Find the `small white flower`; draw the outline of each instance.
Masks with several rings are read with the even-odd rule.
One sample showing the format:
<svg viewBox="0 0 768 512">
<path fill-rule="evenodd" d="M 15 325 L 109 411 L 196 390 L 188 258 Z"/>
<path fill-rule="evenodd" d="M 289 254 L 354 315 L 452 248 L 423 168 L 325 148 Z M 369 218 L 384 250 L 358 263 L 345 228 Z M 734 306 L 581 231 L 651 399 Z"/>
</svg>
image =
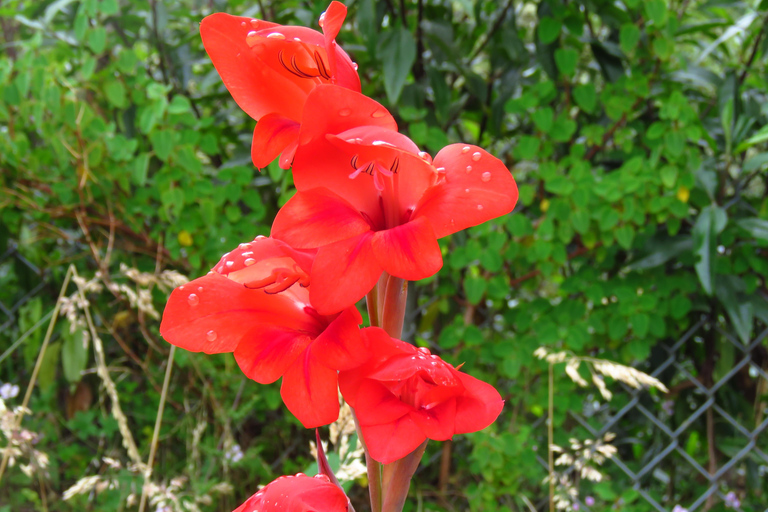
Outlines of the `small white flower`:
<svg viewBox="0 0 768 512">
<path fill-rule="evenodd" d="M 18 396 L 19 392 L 19 386 L 7 383 L 0 385 L 0 396 L 3 400 L 7 400 Z"/>
</svg>

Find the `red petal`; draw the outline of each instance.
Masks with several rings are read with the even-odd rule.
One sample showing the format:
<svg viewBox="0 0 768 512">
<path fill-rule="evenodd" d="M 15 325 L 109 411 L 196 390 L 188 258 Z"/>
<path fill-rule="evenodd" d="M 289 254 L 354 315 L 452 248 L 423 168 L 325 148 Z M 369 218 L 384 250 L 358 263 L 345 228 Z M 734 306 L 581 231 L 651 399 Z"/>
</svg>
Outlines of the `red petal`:
<svg viewBox="0 0 768 512">
<path fill-rule="evenodd" d="M 247 377 L 262 384 L 266 384 L 274 382 L 284 374 L 288 368 L 304 351 L 311 342 L 311 338 L 292 329 L 274 326 L 264 326 L 253 331 L 250 337 L 241 341 L 234 352 L 235 359 L 243 372 Z"/>
<path fill-rule="evenodd" d="M 347 8 L 343 3 L 333 0 L 324 13 L 322 29 L 326 39 L 326 44 L 337 37 L 347 14 Z"/>
<path fill-rule="evenodd" d="M 339 386 L 342 394 L 347 403 L 354 408 L 359 388 L 363 380 L 378 366 L 384 361 L 391 357 L 400 353 L 400 348 L 395 342 L 403 343 L 390 337 L 383 329 L 376 327 L 370 327 L 359 330 L 370 355 L 368 361 L 362 366 L 351 371 L 340 372 L 339 377 Z"/>
<path fill-rule="evenodd" d="M 200 31 L 204 46 L 227 88 L 237 103 L 248 115 L 257 120 L 268 113 L 276 112 L 289 119 L 300 120 L 307 92 L 315 85 L 312 81 L 293 77 L 286 72 L 286 76 L 278 72 L 259 58 L 260 48 L 252 49 L 246 42 L 247 33 L 255 31 L 250 18 L 233 16 L 222 13 L 216 13 L 205 18 L 201 24 Z M 269 29 L 280 26 L 269 22 L 258 21 L 258 30 Z"/>
<path fill-rule="evenodd" d="M 345 88 L 329 85 L 321 85 L 316 87 L 308 97 L 301 126 L 299 147 L 296 153 L 293 169 L 294 181 L 298 190 L 303 191 L 319 187 L 326 187 L 353 204 L 360 211 L 372 212 L 379 209 L 378 196 L 372 197 L 358 181 L 348 178 L 355 170 L 351 165 L 352 155 L 340 150 L 326 138 L 328 134 L 338 134 L 360 126 L 382 127 L 396 132 L 397 126 L 393 118 L 385 108 L 375 101 L 363 95 Z"/>
<path fill-rule="evenodd" d="M 391 229 L 377 232 L 374 236 L 372 242 L 373 251 L 381 267 L 391 275 L 408 280 L 417 280 L 426 278 L 436 273 L 442 266 L 442 258 L 439 245 L 429 221 L 423 217 Z"/>
<path fill-rule="evenodd" d="M 429 439 L 440 441 L 444 441 L 449 439 L 453 436 L 455 429 L 455 423 L 457 414 L 456 399 L 452 398 L 430 409 L 421 409 L 411 412 L 411 417 Z"/>
<path fill-rule="evenodd" d="M 258 512 L 300 512 L 311 511 L 334 512 L 347 512 L 348 501 L 343 491 L 324 478 L 310 477 L 303 475 L 281 477 L 266 486 L 261 497 L 261 507 Z"/>
<path fill-rule="evenodd" d="M 485 428 L 495 421 L 503 408 L 504 402 L 498 392 L 493 386 L 457 370 L 457 376 L 465 387 L 465 395 L 457 398 L 455 433 L 460 434 L 478 431 Z"/>
<path fill-rule="evenodd" d="M 438 239 L 450 234 L 511 212 L 517 202 L 518 192 L 515 181 L 502 162 L 479 147 L 459 144 L 453 144 L 442 149 L 434 159 L 434 166 L 439 170 L 444 169 L 445 181 L 434 186 L 426 192 L 413 214 L 413 218 L 426 217 L 431 221 Z"/>
<path fill-rule="evenodd" d="M 293 325 L 297 329 L 311 329 L 316 321 L 299 310 L 292 301 L 277 295 L 270 296 L 259 290 L 251 290 L 225 277 L 214 273 L 195 280 L 173 291 L 166 306 L 160 328 L 161 334 L 169 343 L 193 352 L 217 353 L 232 352 L 243 339 L 249 339 L 253 332 L 261 328 L 263 324 Z"/>
<path fill-rule="evenodd" d="M 318 251 L 311 273 L 310 301 L 312 305 L 320 314 L 327 315 L 333 314 L 353 305 L 370 291 L 379 279 L 383 268 L 376 261 L 371 242 L 374 234 L 370 231 L 354 237 L 321 247 Z"/>
<path fill-rule="evenodd" d="M 369 426 L 361 426 L 361 431 L 369 453 L 372 458 L 384 464 L 388 464 L 404 457 L 417 448 L 426 438 L 417 424 L 407 415 L 393 422 L 381 425 Z"/>
<path fill-rule="evenodd" d="M 339 409 L 337 379 L 337 372 L 322 365 L 313 354 L 313 349 L 311 345 L 294 363 L 284 375 L 281 390 L 281 395 L 286 406 L 306 428 L 314 428 L 331 423 L 338 418 Z"/>
<path fill-rule="evenodd" d="M 412 407 L 402 402 L 396 397 L 384 386 L 379 382 L 369 379 L 365 379 L 362 383 L 359 390 L 360 396 L 365 398 L 358 401 L 355 411 L 360 425 L 365 426 L 386 424 L 391 423 L 413 411 Z"/>
<path fill-rule="evenodd" d="M 297 141 L 299 130 L 299 124 L 292 120 L 281 116 L 275 113 L 271 113 L 262 117 L 258 122 L 254 132 L 251 150 L 251 154 L 254 165 L 259 168 L 266 167 L 270 163 L 281 153 Z"/>
<path fill-rule="evenodd" d="M 295 248 L 312 248 L 319 247 L 356 236 L 369 231 L 370 226 L 353 206 L 343 199 L 326 189 L 317 189 L 309 191 L 296 193 L 279 211 L 272 226 L 272 236 L 278 239 L 283 240 Z"/>
<path fill-rule="evenodd" d="M 318 358 L 325 366 L 337 370 L 349 370 L 359 366 L 367 360 L 370 354 L 364 341 L 360 334 L 359 326 L 362 322 L 362 317 L 355 307 L 350 307 L 345 310 L 326 327 L 324 331 L 316 338 L 313 344 L 313 349 Z"/>
</svg>

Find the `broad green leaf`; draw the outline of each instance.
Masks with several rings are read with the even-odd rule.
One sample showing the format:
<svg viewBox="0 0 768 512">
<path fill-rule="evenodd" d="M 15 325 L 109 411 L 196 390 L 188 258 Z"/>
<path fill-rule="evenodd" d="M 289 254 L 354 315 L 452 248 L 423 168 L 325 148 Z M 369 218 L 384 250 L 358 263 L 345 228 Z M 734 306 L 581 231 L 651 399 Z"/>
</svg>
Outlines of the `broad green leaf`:
<svg viewBox="0 0 768 512">
<path fill-rule="evenodd" d="M 653 249 L 648 255 L 626 267 L 630 271 L 655 268 L 684 253 L 693 249 L 693 241 L 691 237 L 680 237 L 672 240 L 661 240 L 653 244 Z"/>
<path fill-rule="evenodd" d="M 81 328 L 72 333 L 67 328 L 63 336 L 64 340 L 62 345 L 61 354 L 63 373 L 68 382 L 73 383 L 80 381 L 81 377 L 81 372 L 86 368 L 88 357 L 88 345 L 87 338 L 84 337 L 84 330 Z"/>
<path fill-rule="evenodd" d="M 416 57 L 416 44 L 411 32 L 402 26 L 384 34 L 381 43 L 381 50 L 383 69 L 384 86 L 389 102 L 394 105 L 399 98 L 409 73 Z"/>
<path fill-rule="evenodd" d="M 667 22 L 667 17 L 668 15 L 666 2 L 663 0 L 646 0 L 644 3 L 645 14 L 658 26 L 664 26 Z"/>
<path fill-rule="evenodd" d="M 715 256 L 716 219 L 715 206 L 708 206 L 702 210 L 693 228 L 694 244 L 694 250 L 698 257 L 695 267 L 699 279 L 704 290 L 707 295 L 712 295 L 713 291 L 713 274 L 714 268 L 712 263 Z"/>
<path fill-rule="evenodd" d="M 555 51 L 554 55 L 557 66 L 560 72 L 569 77 L 575 73 L 578 60 L 578 53 L 575 49 L 569 48 L 559 48 Z"/>
<path fill-rule="evenodd" d="M 726 311 L 737 334 L 743 343 L 747 344 L 751 341 L 753 325 L 754 309 L 752 303 L 744 293 L 744 285 L 742 280 L 735 276 L 718 276 L 716 283 L 716 295 Z"/>
<path fill-rule="evenodd" d="M 592 113 L 597 105 L 597 94 L 593 84 L 590 83 L 577 86 L 573 90 L 573 96 L 577 105 L 585 111 Z"/>
<path fill-rule="evenodd" d="M 116 107 L 121 109 L 127 107 L 127 99 L 125 85 L 119 80 L 113 80 L 104 85 L 104 90 L 107 100 Z"/>
<path fill-rule="evenodd" d="M 464 280 L 464 290 L 468 301 L 472 304 L 478 304 L 485 294 L 487 287 L 487 282 L 482 277 L 478 276 L 468 275 Z"/>
<path fill-rule="evenodd" d="M 753 237 L 768 241 L 768 220 L 758 218 L 754 217 L 755 218 L 749 218 L 738 220 L 737 224 L 742 228 L 749 232 Z"/>
<path fill-rule="evenodd" d="M 559 36 L 561 29 L 561 22 L 550 17 L 546 16 L 540 19 L 538 30 L 538 34 L 540 42 L 546 45 L 555 41 Z"/>
<path fill-rule="evenodd" d="M 620 31 L 620 44 L 622 51 L 628 54 L 634 50 L 641 38 L 641 33 L 639 28 L 634 23 L 627 23 L 622 25 Z"/>
</svg>

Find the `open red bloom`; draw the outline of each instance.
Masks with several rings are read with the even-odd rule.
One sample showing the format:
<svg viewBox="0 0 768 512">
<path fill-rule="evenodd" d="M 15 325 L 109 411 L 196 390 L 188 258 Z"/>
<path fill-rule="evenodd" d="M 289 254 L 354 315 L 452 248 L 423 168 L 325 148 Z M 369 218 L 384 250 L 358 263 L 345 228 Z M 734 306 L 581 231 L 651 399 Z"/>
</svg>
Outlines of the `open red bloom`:
<svg viewBox="0 0 768 512">
<path fill-rule="evenodd" d="M 346 15 L 346 6 L 334 0 L 321 18 L 322 34 L 306 27 L 285 26 L 265 21 L 219 13 L 208 16 L 202 21 L 200 30 L 204 46 L 227 88 L 239 106 L 250 116 L 258 121 L 253 137 L 252 154 L 254 165 L 263 168 L 282 152 L 280 167 L 289 168 L 296 148 L 300 122 L 307 94 L 318 84 L 332 83 L 360 92 L 360 81 L 356 71 L 356 66 L 335 41 Z"/>
<path fill-rule="evenodd" d="M 217 353 L 234 352 L 235 359 L 246 376 L 260 383 L 271 383 L 283 376 L 281 395 L 288 409 L 308 428 L 331 423 L 338 418 L 337 370 L 347 370 L 362 364 L 369 357 L 358 327 L 362 320 L 354 306 L 332 316 L 319 315 L 311 304 L 308 273 L 314 254 L 306 251 L 297 251 L 277 240 L 260 237 L 225 255 L 209 274 L 174 290 L 164 311 L 160 332 L 169 343 L 193 352 Z"/>
<path fill-rule="evenodd" d="M 282 476 L 267 485 L 251 497 L 233 512 L 347 512 L 349 500 L 341 489 L 334 484 L 325 475 L 318 475 L 310 477 L 300 473 L 294 476 Z"/>
<path fill-rule="evenodd" d="M 402 458 L 417 448 L 426 439 L 449 440 L 453 435 L 478 431 L 490 425 L 499 415 L 503 407 L 501 396 L 492 386 L 461 372 L 424 348 L 417 348 L 407 343 L 391 338 L 381 329 L 372 327 L 361 331 L 371 350 L 372 356 L 366 364 L 353 370 L 340 373 L 339 384 L 343 396 L 355 411 L 368 452 L 377 461 L 387 464 Z"/>
<path fill-rule="evenodd" d="M 394 131 L 394 120 L 380 104 L 353 91 L 330 85 L 316 87 L 308 97 L 301 128 L 300 143 L 292 170 L 298 193 L 279 211 L 272 228 L 272 235 L 300 249 L 319 248 L 311 272 L 313 283 L 312 302 L 322 314 L 338 311 L 357 301 L 374 286 L 382 272 L 408 280 L 423 279 L 437 272 L 443 264 L 437 239 L 512 211 L 518 198 L 517 184 L 502 162 L 479 147 L 460 144 L 449 145 L 438 153 L 434 160 L 406 137 Z M 358 123 L 348 124 L 352 112 Z"/>
</svg>

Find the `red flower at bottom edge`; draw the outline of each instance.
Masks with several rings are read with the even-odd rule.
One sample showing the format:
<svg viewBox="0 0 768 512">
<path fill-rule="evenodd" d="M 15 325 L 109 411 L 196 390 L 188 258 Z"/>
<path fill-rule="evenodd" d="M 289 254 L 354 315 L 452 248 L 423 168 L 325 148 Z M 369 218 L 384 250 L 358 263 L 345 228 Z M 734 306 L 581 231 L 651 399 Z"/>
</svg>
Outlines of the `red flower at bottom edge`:
<svg viewBox="0 0 768 512">
<path fill-rule="evenodd" d="M 334 512 L 347 512 L 349 500 L 341 489 L 334 484 L 324 475 L 318 475 L 313 478 L 300 473 L 294 476 L 282 476 L 272 482 L 252 496 L 233 512 L 304 512 L 311 511 Z"/>
<path fill-rule="evenodd" d="M 499 416 L 504 403 L 497 391 L 490 385 L 459 371 L 425 348 L 417 348 L 405 342 L 389 337 L 383 329 L 368 328 L 360 331 L 371 350 L 372 356 L 367 363 L 356 369 L 340 372 L 339 377 L 340 390 L 345 399 L 355 410 L 366 446 L 371 457 L 384 464 L 389 464 L 409 454 L 428 438 L 441 441 L 450 439 L 453 435 L 478 431 L 490 425 Z"/>
</svg>

